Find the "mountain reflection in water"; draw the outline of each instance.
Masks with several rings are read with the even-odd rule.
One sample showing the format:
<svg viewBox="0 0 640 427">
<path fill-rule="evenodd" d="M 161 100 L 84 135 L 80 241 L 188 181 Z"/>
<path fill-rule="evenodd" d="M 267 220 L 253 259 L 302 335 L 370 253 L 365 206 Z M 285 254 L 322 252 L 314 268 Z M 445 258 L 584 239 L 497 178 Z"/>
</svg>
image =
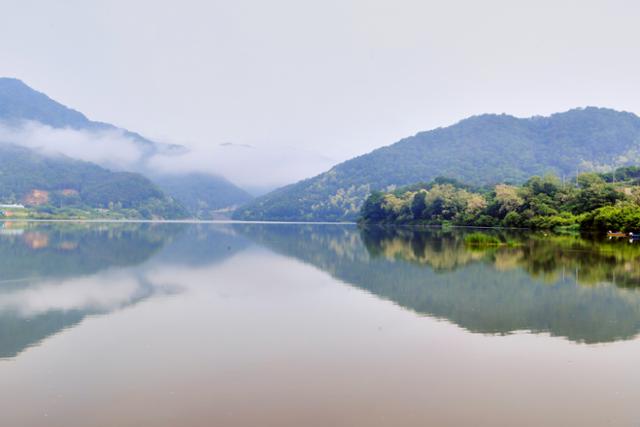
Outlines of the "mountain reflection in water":
<svg viewBox="0 0 640 427">
<path fill-rule="evenodd" d="M 523 330 L 560 336 L 576 342 L 600 343 L 633 338 L 640 330 L 640 292 L 636 289 L 640 284 L 640 245 L 619 241 L 589 240 L 576 236 L 548 236 L 521 232 L 487 231 L 511 242 L 509 247 L 472 248 L 464 244 L 464 236 L 469 230 L 454 229 L 450 230 L 372 227 L 363 229 L 325 225 L 307 225 L 281 227 L 239 224 L 234 227 L 241 233 L 280 253 L 297 258 L 314 265 L 341 280 L 421 314 L 448 320 L 472 332 L 491 334 L 505 334 Z"/>
<path fill-rule="evenodd" d="M 0 358 L 13 358 L 27 348 L 38 344 L 47 337 L 79 323 L 88 316 L 106 314 L 135 304 L 156 295 L 180 292 L 183 284 L 153 283 L 148 273 L 155 263 L 189 265 L 214 263 L 222 260 L 241 249 L 243 240 L 216 229 L 176 224 L 130 223 L 26 223 L 5 222 L 0 230 Z"/>
<path fill-rule="evenodd" d="M 178 266 L 189 269 L 217 264 L 250 248 L 252 242 L 283 255 L 303 261 L 346 283 L 420 314 L 446 320 L 472 332 L 487 334 L 506 334 L 523 330 L 563 337 L 575 342 L 602 343 L 634 338 L 640 330 L 640 245 L 622 241 L 487 230 L 512 245 L 502 247 L 474 248 L 464 244 L 465 229 L 360 228 L 349 225 L 253 224 L 61 223 L 4 223 L 0 231 L 0 358 L 12 358 L 50 336 L 78 324 L 88 316 L 108 314 L 157 296 L 183 292 L 190 285 L 177 280 L 166 282 L 151 274 L 157 267 Z"/>
</svg>

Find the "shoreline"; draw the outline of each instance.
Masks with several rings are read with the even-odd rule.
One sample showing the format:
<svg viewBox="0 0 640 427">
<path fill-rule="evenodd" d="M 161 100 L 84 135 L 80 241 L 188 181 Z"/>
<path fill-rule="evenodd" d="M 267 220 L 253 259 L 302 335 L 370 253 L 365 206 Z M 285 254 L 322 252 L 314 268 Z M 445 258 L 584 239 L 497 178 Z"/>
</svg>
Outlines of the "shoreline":
<svg viewBox="0 0 640 427">
<path fill-rule="evenodd" d="M 316 221 L 312 222 L 300 221 L 255 221 L 233 220 L 200 220 L 196 219 L 174 220 L 154 220 L 132 219 L 79 219 L 40 219 L 36 218 L 14 219 L 5 218 L 7 219 L 0 219 L 0 223 L 11 222 L 17 223 L 24 222 L 44 222 L 67 223 L 143 223 L 200 224 L 263 224 L 286 225 L 290 224 L 301 225 L 307 224 L 312 225 L 357 225 L 357 222 L 330 222 Z"/>
</svg>

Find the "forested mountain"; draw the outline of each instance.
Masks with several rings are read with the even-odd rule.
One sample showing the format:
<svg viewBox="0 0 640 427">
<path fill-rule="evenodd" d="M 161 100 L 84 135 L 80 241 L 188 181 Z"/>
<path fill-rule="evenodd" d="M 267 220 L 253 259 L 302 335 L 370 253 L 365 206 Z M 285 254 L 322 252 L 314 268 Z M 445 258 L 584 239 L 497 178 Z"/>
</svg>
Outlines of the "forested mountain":
<svg viewBox="0 0 640 427">
<path fill-rule="evenodd" d="M 153 218 L 182 218 L 188 215 L 182 206 L 166 195 L 149 180 L 139 174 L 127 172 L 113 172 L 88 162 L 84 162 L 61 156 L 49 156 L 41 155 L 32 150 L 14 145 L 0 144 L 0 201 L 7 203 L 19 203 L 45 211 L 58 208 L 71 208 L 84 209 L 91 208 L 116 210 L 128 217 Z"/>
<path fill-rule="evenodd" d="M 126 165 L 120 165 L 118 170 L 140 173 L 153 181 L 164 192 L 188 208 L 190 216 L 210 217 L 211 211 L 234 206 L 249 200 L 250 196 L 246 192 L 220 176 L 201 173 L 166 174 L 155 169 L 148 161 L 155 155 L 171 156 L 184 153 L 187 149 L 183 146 L 157 143 L 138 134 L 109 124 L 90 120 L 84 115 L 53 100 L 46 95 L 31 88 L 18 79 L 0 78 L 0 123 L 14 127 L 21 127 L 26 121 L 42 124 L 55 129 L 69 129 L 93 132 L 110 132 L 119 133 L 135 144 L 141 155 L 137 159 Z M 111 164 L 99 164 L 104 167 L 112 168 Z M 114 147 L 114 152 L 119 149 Z"/>
<path fill-rule="evenodd" d="M 601 108 L 589 107 L 555 114 L 548 117 L 516 118 L 512 116 L 490 114 L 471 117 L 451 126 L 421 133 L 338 165 L 318 176 L 284 187 L 255 200 L 236 212 L 236 219 L 259 220 L 354 220 L 366 196 L 375 190 L 386 190 L 419 182 L 428 182 L 437 177 L 453 178 L 467 184 L 484 185 L 503 183 L 522 183 L 532 176 L 553 173 L 560 177 L 575 176 L 577 172 L 606 171 L 611 167 L 637 164 L 640 160 L 640 118 L 634 114 Z"/>
<path fill-rule="evenodd" d="M 160 146 L 138 134 L 107 123 L 91 121 L 83 114 L 65 106 L 53 100 L 46 95 L 31 88 L 19 79 L 9 78 L 0 78 L 0 120 L 8 123 L 17 124 L 25 120 L 37 122 L 55 128 L 68 128 L 80 130 L 121 130 L 127 136 L 131 138 L 150 151 L 156 151 Z M 178 146 L 165 146 L 165 148 L 181 148 Z"/>
<path fill-rule="evenodd" d="M 13 78 L 0 78 L 0 118 L 6 121 L 10 121 L 33 120 L 54 127 L 67 127 L 80 128 L 97 127 L 99 124 L 94 125 L 81 113 L 66 107 L 54 101 L 44 94 L 33 90 L 21 81 Z"/>
<path fill-rule="evenodd" d="M 156 176 L 152 178 L 161 188 L 178 201 L 191 213 L 197 217 L 205 219 L 215 217 L 217 211 L 241 205 L 253 199 L 250 194 L 223 178 L 201 173 L 191 173 L 183 175 L 172 175 L 168 174 Z"/>
</svg>

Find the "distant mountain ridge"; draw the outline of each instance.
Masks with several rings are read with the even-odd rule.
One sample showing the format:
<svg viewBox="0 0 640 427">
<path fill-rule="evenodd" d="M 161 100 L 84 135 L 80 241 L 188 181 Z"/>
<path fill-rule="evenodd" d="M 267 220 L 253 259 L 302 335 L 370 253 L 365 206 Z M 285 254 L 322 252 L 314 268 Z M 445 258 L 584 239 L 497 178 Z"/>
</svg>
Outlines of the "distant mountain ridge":
<svg viewBox="0 0 640 427">
<path fill-rule="evenodd" d="M 246 191 L 237 187 L 222 177 L 213 180 L 211 175 L 200 173 L 190 173 L 183 175 L 164 175 L 152 176 L 154 182 L 182 203 L 187 210 L 198 218 L 214 218 L 218 215 L 225 216 L 225 210 L 232 209 L 250 201 L 253 197 Z"/>
<path fill-rule="evenodd" d="M 18 123 L 25 120 L 34 121 L 56 128 L 69 128 L 81 130 L 121 130 L 127 136 L 151 148 L 157 144 L 134 132 L 106 123 L 89 120 L 85 115 L 52 99 L 45 94 L 33 89 L 20 80 L 13 78 L 0 78 L 0 120 L 11 123 Z"/>
<path fill-rule="evenodd" d="M 26 122 L 36 122 L 55 129 L 71 129 L 83 131 L 110 131 L 119 132 L 136 144 L 141 153 L 140 160 L 126 167 L 124 171 L 139 173 L 154 181 L 162 191 L 185 206 L 190 206 L 189 213 L 192 217 L 210 218 L 218 209 L 233 207 L 250 200 L 251 196 L 246 192 L 220 176 L 209 174 L 176 173 L 166 174 L 153 168 L 148 162 L 151 157 L 159 153 L 170 156 L 183 153 L 188 150 L 180 145 L 156 143 L 136 133 L 107 123 L 92 121 L 80 112 L 65 106 L 28 86 L 20 80 L 13 78 L 0 78 L 0 122 L 10 126 L 19 127 Z M 108 167 L 112 165 L 99 165 Z"/>
<path fill-rule="evenodd" d="M 319 175 L 279 189 L 254 200 L 236 212 L 235 218 L 247 220 L 321 220 L 338 221 L 355 219 L 366 196 L 372 191 L 430 181 L 437 177 L 453 178 L 469 184 L 488 185 L 503 182 L 519 183 L 534 175 L 550 173 L 568 177 L 587 171 L 604 171 L 610 168 L 640 163 L 640 118 L 634 114 L 605 108 L 587 107 L 554 114 L 547 117 L 518 118 L 508 115 L 487 114 L 468 118 L 448 127 L 426 131 L 342 163 Z"/>
</svg>

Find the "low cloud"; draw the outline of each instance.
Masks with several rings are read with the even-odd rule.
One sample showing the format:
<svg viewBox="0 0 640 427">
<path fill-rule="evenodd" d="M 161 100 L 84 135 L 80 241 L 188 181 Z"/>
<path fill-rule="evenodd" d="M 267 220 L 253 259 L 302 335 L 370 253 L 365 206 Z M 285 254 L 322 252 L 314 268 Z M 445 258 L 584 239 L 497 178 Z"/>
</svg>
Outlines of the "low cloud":
<svg viewBox="0 0 640 427">
<path fill-rule="evenodd" d="M 90 131 L 67 128 L 55 128 L 32 121 L 25 121 L 17 125 L 0 124 L 0 142 L 15 144 L 36 150 L 44 155 L 64 155 L 76 159 L 95 163 L 108 167 L 118 169 L 128 169 L 141 160 L 143 153 L 142 149 L 136 141 L 126 135 L 122 130 L 116 129 Z"/>
<path fill-rule="evenodd" d="M 149 165 L 152 169 L 168 173 L 181 173 L 193 171 L 215 173 L 223 176 L 238 185 L 250 189 L 270 189 L 298 181 L 318 174 L 325 171 L 333 165 L 336 161 L 311 151 L 286 146 L 263 148 L 240 144 L 226 143 L 210 147 L 195 149 L 178 156 L 167 156 L 161 155 L 155 156 L 150 160 Z"/>
<path fill-rule="evenodd" d="M 33 121 L 24 121 L 17 125 L 0 123 L 0 142 L 13 144 L 33 149 L 42 154 L 54 156 L 61 155 L 76 159 L 95 163 L 110 169 L 144 172 L 179 174 L 198 172 L 222 176 L 236 184 L 255 193 L 260 193 L 319 174 L 332 166 L 335 162 L 331 159 L 311 151 L 288 146 L 272 146 L 265 148 L 244 144 L 225 143 L 182 150 L 162 150 L 163 145 L 159 143 L 157 151 L 149 157 L 146 147 L 119 129 L 91 130 L 81 130 L 69 128 L 55 128 Z"/>
</svg>

